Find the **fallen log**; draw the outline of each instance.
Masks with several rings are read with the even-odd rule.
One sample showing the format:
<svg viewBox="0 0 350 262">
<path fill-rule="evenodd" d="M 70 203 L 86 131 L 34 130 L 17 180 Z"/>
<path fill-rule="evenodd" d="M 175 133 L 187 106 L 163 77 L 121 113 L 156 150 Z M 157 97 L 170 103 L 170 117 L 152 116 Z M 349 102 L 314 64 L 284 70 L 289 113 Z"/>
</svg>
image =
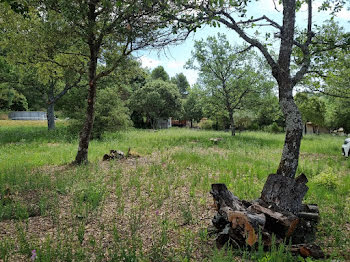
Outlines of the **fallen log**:
<svg viewBox="0 0 350 262">
<path fill-rule="evenodd" d="M 216 244 L 219 249 L 227 243 L 238 248 L 247 247 L 254 248 L 258 245 L 259 234 L 261 234 L 262 243 L 266 249 L 271 246 L 274 234 L 276 244 L 291 242 L 294 246 L 293 252 L 302 255 L 308 254 L 314 257 L 320 255 L 322 251 L 315 251 L 319 249 L 310 245 L 315 238 L 315 233 L 319 218 L 319 212 L 316 205 L 308 205 L 302 204 L 297 208 L 298 212 L 294 213 L 289 210 L 286 210 L 273 203 L 268 203 L 261 199 L 253 201 L 240 200 L 231 192 L 227 188 L 225 184 L 212 184 L 212 188 L 210 192 L 214 200 L 214 206 L 217 212 L 213 218 L 212 222 L 217 231 L 217 235 Z M 298 183 L 304 185 L 305 181 L 300 180 Z"/>
</svg>

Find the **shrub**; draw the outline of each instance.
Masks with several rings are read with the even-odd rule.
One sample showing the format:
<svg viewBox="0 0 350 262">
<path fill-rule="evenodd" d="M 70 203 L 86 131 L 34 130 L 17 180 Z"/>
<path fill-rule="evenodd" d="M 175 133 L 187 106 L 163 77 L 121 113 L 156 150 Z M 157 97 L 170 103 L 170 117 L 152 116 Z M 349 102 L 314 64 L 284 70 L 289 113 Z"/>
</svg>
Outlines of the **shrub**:
<svg viewBox="0 0 350 262">
<path fill-rule="evenodd" d="M 337 176 L 331 171 L 333 170 L 327 170 L 329 171 L 324 171 L 322 172 L 318 175 L 313 178 L 312 181 L 313 182 L 318 185 L 323 186 L 330 189 L 335 189 L 340 185 Z"/>
<path fill-rule="evenodd" d="M 15 90 L 10 88 L 5 88 L 0 91 L 0 109 L 10 110 L 17 111 L 27 111 L 28 109 L 28 105 L 26 97 Z"/>
<path fill-rule="evenodd" d="M 117 90 L 112 88 L 107 88 L 98 90 L 96 103 L 95 106 L 95 117 L 93 129 L 92 134 L 92 139 L 99 139 L 105 131 L 111 131 L 124 130 L 132 126 L 132 122 L 130 119 L 130 115 L 129 110 L 126 106 L 124 101 L 120 97 Z M 82 127 L 85 120 L 85 107 L 82 107 L 79 112 L 72 112 L 73 119 L 69 121 L 69 130 L 71 133 L 78 134 Z"/>
<path fill-rule="evenodd" d="M 199 123 L 199 125 L 200 129 L 204 129 L 207 130 L 212 129 L 213 125 L 213 121 L 208 119 L 204 120 L 201 120 Z"/>
<path fill-rule="evenodd" d="M 264 131 L 267 132 L 274 133 L 278 133 L 283 131 L 283 129 L 279 126 L 278 125 L 276 122 L 272 123 L 271 125 L 264 127 Z"/>
</svg>

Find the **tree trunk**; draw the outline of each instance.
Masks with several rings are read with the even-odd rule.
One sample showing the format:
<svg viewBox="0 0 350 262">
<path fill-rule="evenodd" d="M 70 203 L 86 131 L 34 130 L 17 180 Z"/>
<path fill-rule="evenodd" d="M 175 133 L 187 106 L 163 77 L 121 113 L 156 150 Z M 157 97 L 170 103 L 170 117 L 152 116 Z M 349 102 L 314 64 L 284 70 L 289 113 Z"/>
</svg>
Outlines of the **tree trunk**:
<svg viewBox="0 0 350 262">
<path fill-rule="evenodd" d="M 320 217 L 317 205 L 307 205 L 303 204 L 299 210 L 293 213 L 287 210 L 282 209 L 273 204 L 269 204 L 261 199 L 252 201 L 240 200 L 228 190 L 225 184 L 212 184 L 212 188 L 210 192 L 214 199 L 214 206 L 217 212 L 212 221 L 215 228 L 212 232 L 217 232 L 216 244 L 218 248 L 222 248 L 227 243 L 237 248 L 245 248 L 250 247 L 254 249 L 260 244 L 266 249 L 271 248 L 271 244 L 281 244 L 290 243 L 293 245 L 287 247 L 296 255 L 300 255 L 304 257 L 324 258 L 324 254 L 319 246 L 312 244 L 316 236 L 316 230 Z M 296 181 L 298 188 L 302 190 L 307 180 L 305 176 L 301 175 Z M 277 175 L 271 175 L 268 180 L 269 181 Z M 292 192 L 295 197 L 299 192 Z M 292 179 L 281 176 L 282 179 Z M 261 244 L 259 241 L 259 235 L 261 238 Z"/>
<path fill-rule="evenodd" d="M 292 178 L 295 177 L 298 165 L 299 156 L 302 133 L 303 127 L 302 122 L 301 115 L 298 108 L 295 103 L 292 93 L 292 88 L 280 88 L 279 93 L 279 103 L 286 120 L 286 133 L 283 151 L 277 174 Z M 291 83 L 288 84 L 291 85 Z"/>
<path fill-rule="evenodd" d="M 94 108 L 96 96 L 96 90 L 97 86 L 94 80 L 90 80 L 89 86 L 88 97 L 88 104 L 87 108 L 86 119 L 84 123 L 82 131 L 80 133 L 80 137 L 78 150 L 74 163 L 77 164 L 83 164 L 88 162 L 88 149 L 92 131 L 94 119 Z M 96 71 L 96 66 L 95 68 L 95 73 Z M 96 63 L 97 65 L 97 61 L 96 59 Z"/>
<path fill-rule="evenodd" d="M 233 112 L 231 111 L 229 111 L 229 115 L 231 128 L 231 136 L 235 136 L 235 125 L 233 116 Z"/>
<path fill-rule="evenodd" d="M 95 105 L 96 95 L 97 84 L 95 79 L 96 75 L 97 65 L 97 56 L 98 50 L 94 46 L 90 46 L 90 51 L 89 74 L 89 86 L 87 102 L 88 106 L 87 107 L 86 118 L 82 129 L 80 133 L 80 137 L 78 151 L 74 163 L 77 164 L 83 164 L 88 162 L 88 149 L 92 131 L 94 119 L 94 109 Z"/>
<path fill-rule="evenodd" d="M 96 9 L 96 2 L 89 2 L 88 21 L 88 25 L 87 23 L 88 31 L 88 42 L 90 54 L 89 57 L 90 61 L 89 62 L 88 74 L 89 82 L 89 87 L 87 101 L 88 105 L 87 106 L 86 118 L 82 129 L 80 133 L 79 145 L 77 154 L 74 163 L 79 165 L 84 164 L 88 162 L 88 149 L 92 131 L 94 119 L 94 114 L 96 95 L 97 84 L 96 81 L 97 62 L 99 50 L 102 42 L 97 41 L 95 31 L 97 14 L 95 13 Z"/>
<path fill-rule="evenodd" d="M 54 102 L 50 102 L 47 108 L 47 116 L 48 126 L 48 130 L 54 130 L 55 128 L 55 123 L 54 106 Z"/>
<path fill-rule="evenodd" d="M 54 95 L 55 81 L 51 81 L 50 84 L 48 92 L 48 101 L 47 114 L 48 130 L 54 130 L 55 128 L 55 123 L 54 108 L 55 100 Z"/>
</svg>

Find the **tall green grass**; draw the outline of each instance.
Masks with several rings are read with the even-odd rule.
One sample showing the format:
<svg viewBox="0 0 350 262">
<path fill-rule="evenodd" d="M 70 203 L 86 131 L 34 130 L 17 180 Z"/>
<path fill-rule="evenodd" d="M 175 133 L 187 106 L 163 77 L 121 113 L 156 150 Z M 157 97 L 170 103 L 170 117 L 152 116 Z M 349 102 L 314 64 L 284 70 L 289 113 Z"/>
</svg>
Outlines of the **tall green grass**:
<svg viewBox="0 0 350 262">
<path fill-rule="evenodd" d="M 291 261 L 299 258 L 291 258 L 286 247 L 277 248 L 267 253 L 251 253 L 232 251 L 215 251 L 213 240 L 206 230 L 214 213 L 210 208 L 212 202 L 209 192 L 211 183 L 224 182 L 234 194 L 243 199 L 254 199 L 258 197 L 268 175 L 276 170 L 281 156 L 284 135 L 259 132 L 242 132 L 231 138 L 230 133 L 172 128 L 168 130 L 133 130 L 105 134 L 101 140 L 92 140 L 89 149 L 89 165 L 78 167 L 70 165 L 74 158 L 77 148 L 77 135 L 71 134 L 66 126 L 60 124 L 54 132 L 48 132 L 45 126 L 0 126 L 0 259 L 7 261 L 24 261 L 29 259 L 35 248 L 38 261 L 232 261 L 238 257 L 254 261 L 278 261 L 282 258 Z M 321 220 L 318 233 L 318 242 L 333 259 L 349 259 L 350 234 L 348 224 L 350 213 L 350 161 L 342 157 L 340 150 L 344 139 L 327 135 L 303 137 L 298 173 L 304 172 L 309 179 L 306 202 L 320 204 Z M 102 162 L 102 156 L 112 148 L 126 152 L 129 148 L 142 157 L 118 161 Z M 214 144 L 209 138 L 222 137 L 218 144 Z M 37 220 L 46 221 L 41 225 Z"/>
</svg>

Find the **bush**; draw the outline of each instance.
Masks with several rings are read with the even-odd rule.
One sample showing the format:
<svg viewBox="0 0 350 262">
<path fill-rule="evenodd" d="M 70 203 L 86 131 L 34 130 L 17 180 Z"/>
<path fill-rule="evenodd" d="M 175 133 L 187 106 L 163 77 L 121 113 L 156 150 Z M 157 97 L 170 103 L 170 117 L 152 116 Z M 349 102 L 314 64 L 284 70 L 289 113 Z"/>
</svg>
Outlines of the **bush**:
<svg viewBox="0 0 350 262">
<path fill-rule="evenodd" d="M 201 120 L 198 125 L 199 125 L 200 130 L 201 129 L 208 130 L 212 129 L 213 125 L 213 121 L 208 119 L 204 119 L 206 120 Z"/>
<path fill-rule="evenodd" d="M 276 122 L 272 123 L 271 125 L 264 127 L 263 131 L 264 130 L 266 132 L 272 133 L 276 133 L 283 132 L 283 128 L 279 126 L 278 125 Z"/>
<path fill-rule="evenodd" d="M 335 189 L 339 186 L 339 182 L 337 177 L 338 176 L 334 174 L 332 170 L 328 170 L 328 171 L 321 172 L 321 173 L 313 178 L 312 181 L 313 182 L 318 185 L 323 186 L 330 189 Z"/>
<path fill-rule="evenodd" d="M 26 97 L 15 90 L 11 88 L 5 88 L 1 90 L 0 91 L 0 109 L 6 110 L 19 111 L 27 111 L 28 109 L 28 105 Z"/>
<path fill-rule="evenodd" d="M 119 95 L 117 90 L 113 88 L 106 88 L 104 89 L 98 90 L 96 102 L 95 107 L 95 117 L 93 129 L 92 134 L 92 139 L 99 139 L 105 131 L 109 131 L 124 130 L 132 126 L 132 122 L 130 119 L 130 115 L 129 110 L 126 106 L 124 101 L 122 101 Z M 79 111 L 69 112 L 67 108 L 63 109 L 73 118 L 69 122 L 69 131 L 74 134 L 78 134 L 82 128 L 83 124 L 85 120 L 85 106 L 82 106 Z"/>
</svg>

